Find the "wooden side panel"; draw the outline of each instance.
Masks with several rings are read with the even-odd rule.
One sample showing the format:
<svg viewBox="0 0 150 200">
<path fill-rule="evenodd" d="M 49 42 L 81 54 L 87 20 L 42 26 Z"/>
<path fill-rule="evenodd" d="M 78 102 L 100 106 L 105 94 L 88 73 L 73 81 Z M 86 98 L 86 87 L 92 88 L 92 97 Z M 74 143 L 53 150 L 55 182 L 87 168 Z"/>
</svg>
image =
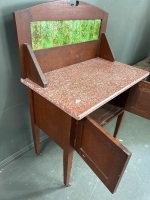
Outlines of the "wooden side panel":
<svg viewBox="0 0 150 200">
<path fill-rule="evenodd" d="M 21 74 L 22 78 L 26 78 L 26 74 L 24 58 L 24 49 L 23 44 L 26 43 L 30 44 L 31 46 L 31 39 L 30 28 L 29 24 L 31 20 L 31 16 L 28 9 L 27 11 L 26 9 L 26 13 L 25 11 L 23 12 L 18 12 L 14 13 L 14 17 L 16 28 L 17 37 L 19 50 L 20 58 L 21 70 Z"/>
<path fill-rule="evenodd" d="M 150 119 L 150 82 L 142 81 L 141 82 L 132 87 L 129 94 L 126 105 L 125 110 L 140 116 L 145 118 Z"/>
<path fill-rule="evenodd" d="M 115 62 L 115 58 L 111 49 L 109 43 L 105 34 L 106 33 L 102 33 L 101 37 L 100 50 L 99 54 L 100 58 L 102 58 L 113 62 L 114 60 Z"/>
<path fill-rule="evenodd" d="M 34 91 L 33 94 L 34 110 L 35 124 L 42 130 L 55 142 L 62 148 L 65 149 L 66 146 L 70 144 L 70 140 L 71 124 L 71 117 L 65 113 L 57 107 L 36 93 Z"/>
<path fill-rule="evenodd" d="M 47 85 L 47 81 L 43 73 L 37 60 L 33 51 L 32 50 L 31 46 L 28 44 L 24 44 L 24 48 L 25 54 L 24 58 L 25 62 L 26 70 L 26 77 L 28 77 L 28 78 L 42 87 L 46 87 Z"/>
<path fill-rule="evenodd" d="M 131 153 L 122 145 L 114 138 L 100 126 L 92 119 L 89 117 L 79 122 L 76 131 L 76 142 L 75 149 L 84 160 L 100 179 L 111 192 L 114 193 L 122 176 L 131 155 Z"/>
</svg>

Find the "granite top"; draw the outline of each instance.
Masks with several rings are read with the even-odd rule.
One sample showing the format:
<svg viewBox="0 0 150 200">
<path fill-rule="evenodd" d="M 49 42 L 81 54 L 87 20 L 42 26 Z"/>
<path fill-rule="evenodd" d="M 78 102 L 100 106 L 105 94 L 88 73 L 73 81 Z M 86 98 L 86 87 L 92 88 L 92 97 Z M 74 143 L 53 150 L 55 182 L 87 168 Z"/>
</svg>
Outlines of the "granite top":
<svg viewBox="0 0 150 200">
<path fill-rule="evenodd" d="M 41 87 L 27 78 L 25 79 L 21 79 L 21 82 L 36 92 L 74 118 L 78 120 L 83 118 L 115 97 L 134 85 L 149 75 L 149 72 L 121 63 L 117 62 L 118 61 L 113 62 L 107 61 L 100 58 L 95 58 L 83 62 L 59 69 L 46 73 L 45 72 L 45 76 L 48 81 L 48 85 L 45 89 Z"/>
</svg>

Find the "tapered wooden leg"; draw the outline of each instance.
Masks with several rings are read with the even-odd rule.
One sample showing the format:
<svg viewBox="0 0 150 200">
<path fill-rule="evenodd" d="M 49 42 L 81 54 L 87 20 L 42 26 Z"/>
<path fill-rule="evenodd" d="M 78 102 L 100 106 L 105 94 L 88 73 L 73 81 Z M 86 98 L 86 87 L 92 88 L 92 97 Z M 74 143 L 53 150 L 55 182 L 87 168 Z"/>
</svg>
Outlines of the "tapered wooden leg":
<svg viewBox="0 0 150 200">
<path fill-rule="evenodd" d="M 72 165 L 73 156 L 74 152 L 74 150 L 71 146 L 66 150 L 64 150 L 63 160 L 64 170 L 64 183 L 66 186 L 70 186 L 69 181 L 70 183 L 70 176 Z"/>
<path fill-rule="evenodd" d="M 118 132 L 122 123 L 124 116 L 125 112 L 122 113 L 118 116 L 115 128 L 114 133 L 114 135 L 112 135 L 116 138 Z"/>
<path fill-rule="evenodd" d="M 42 155 L 41 151 L 40 150 L 40 135 L 39 134 L 40 130 L 36 125 L 32 124 L 32 131 L 34 143 L 35 151 L 37 155 Z"/>
<path fill-rule="evenodd" d="M 35 151 L 37 155 L 41 155 L 40 148 L 40 134 L 39 136 L 40 129 L 35 125 L 34 120 L 35 122 L 34 118 L 34 114 L 33 99 L 32 90 L 30 89 L 28 89 L 29 98 L 30 112 L 31 121 L 32 131 L 34 143 Z"/>
</svg>

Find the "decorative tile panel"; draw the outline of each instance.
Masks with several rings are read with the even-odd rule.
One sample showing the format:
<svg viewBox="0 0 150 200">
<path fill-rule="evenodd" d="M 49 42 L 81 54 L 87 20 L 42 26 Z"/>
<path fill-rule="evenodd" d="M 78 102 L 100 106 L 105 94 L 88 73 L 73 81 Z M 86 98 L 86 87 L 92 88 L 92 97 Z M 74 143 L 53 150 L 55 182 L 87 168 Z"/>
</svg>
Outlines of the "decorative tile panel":
<svg viewBox="0 0 150 200">
<path fill-rule="evenodd" d="M 54 21 L 39 21 L 31 22 L 30 27 L 31 28 L 32 46 L 33 50 L 38 50 L 42 49 L 49 48 L 66 45 L 70 44 L 74 44 L 84 42 L 96 40 L 98 40 L 101 25 L 101 21 L 100 19 L 96 19 L 94 20 L 74 20 Z"/>
</svg>

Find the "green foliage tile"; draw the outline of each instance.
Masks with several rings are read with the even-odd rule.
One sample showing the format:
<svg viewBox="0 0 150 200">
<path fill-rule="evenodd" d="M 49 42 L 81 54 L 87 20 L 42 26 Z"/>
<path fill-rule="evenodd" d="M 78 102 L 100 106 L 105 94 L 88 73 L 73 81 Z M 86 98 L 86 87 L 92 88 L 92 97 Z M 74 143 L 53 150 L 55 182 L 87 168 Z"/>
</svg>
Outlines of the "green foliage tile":
<svg viewBox="0 0 150 200">
<path fill-rule="evenodd" d="M 97 20 L 74 20 L 54 21 L 41 21 L 31 22 L 30 27 L 31 28 L 32 46 L 33 50 L 37 50 L 42 49 L 49 48 L 66 45 L 70 44 L 74 44 L 88 41 L 97 40 L 98 41 L 101 24 L 101 20 L 99 19 L 95 19 Z"/>
<path fill-rule="evenodd" d="M 93 38 L 93 39 L 97 40 L 95 39 L 98 39 L 99 35 L 99 32 L 100 22 L 101 24 L 100 20 L 95 20 L 94 25 Z"/>
<path fill-rule="evenodd" d="M 89 39 L 88 34 L 89 36 L 88 29 L 88 20 L 81 20 L 80 23 L 80 37 L 82 38 L 80 38 L 82 42 L 88 41 Z"/>
<path fill-rule="evenodd" d="M 93 36 L 94 30 L 95 20 L 88 20 L 88 27 L 89 37 L 89 41 L 92 41 L 93 40 Z M 98 37 L 97 38 L 98 40 Z"/>
<path fill-rule="evenodd" d="M 62 46 L 63 44 L 63 30 L 62 25 L 63 27 L 63 22 L 61 21 L 53 21 L 52 24 L 52 29 L 50 29 L 54 31 L 52 31 L 52 35 L 53 47 L 58 46 Z"/>
<path fill-rule="evenodd" d="M 73 27 L 72 38 L 72 42 L 73 44 L 78 43 L 82 42 L 81 41 L 80 37 L 81 39 L 80 34 L 81 30 L 80 25 L 80 20 L 74 20 L 73 23 Z"/>
<path fill-rule="evenodd" d="M 69 21 L 63 21 L 63 45 L 72 44 L 72 37 L 73 33 L 72 35 L 73 31 L 73 21 L 71 20 L 67 20 Z"/>
</svg>

